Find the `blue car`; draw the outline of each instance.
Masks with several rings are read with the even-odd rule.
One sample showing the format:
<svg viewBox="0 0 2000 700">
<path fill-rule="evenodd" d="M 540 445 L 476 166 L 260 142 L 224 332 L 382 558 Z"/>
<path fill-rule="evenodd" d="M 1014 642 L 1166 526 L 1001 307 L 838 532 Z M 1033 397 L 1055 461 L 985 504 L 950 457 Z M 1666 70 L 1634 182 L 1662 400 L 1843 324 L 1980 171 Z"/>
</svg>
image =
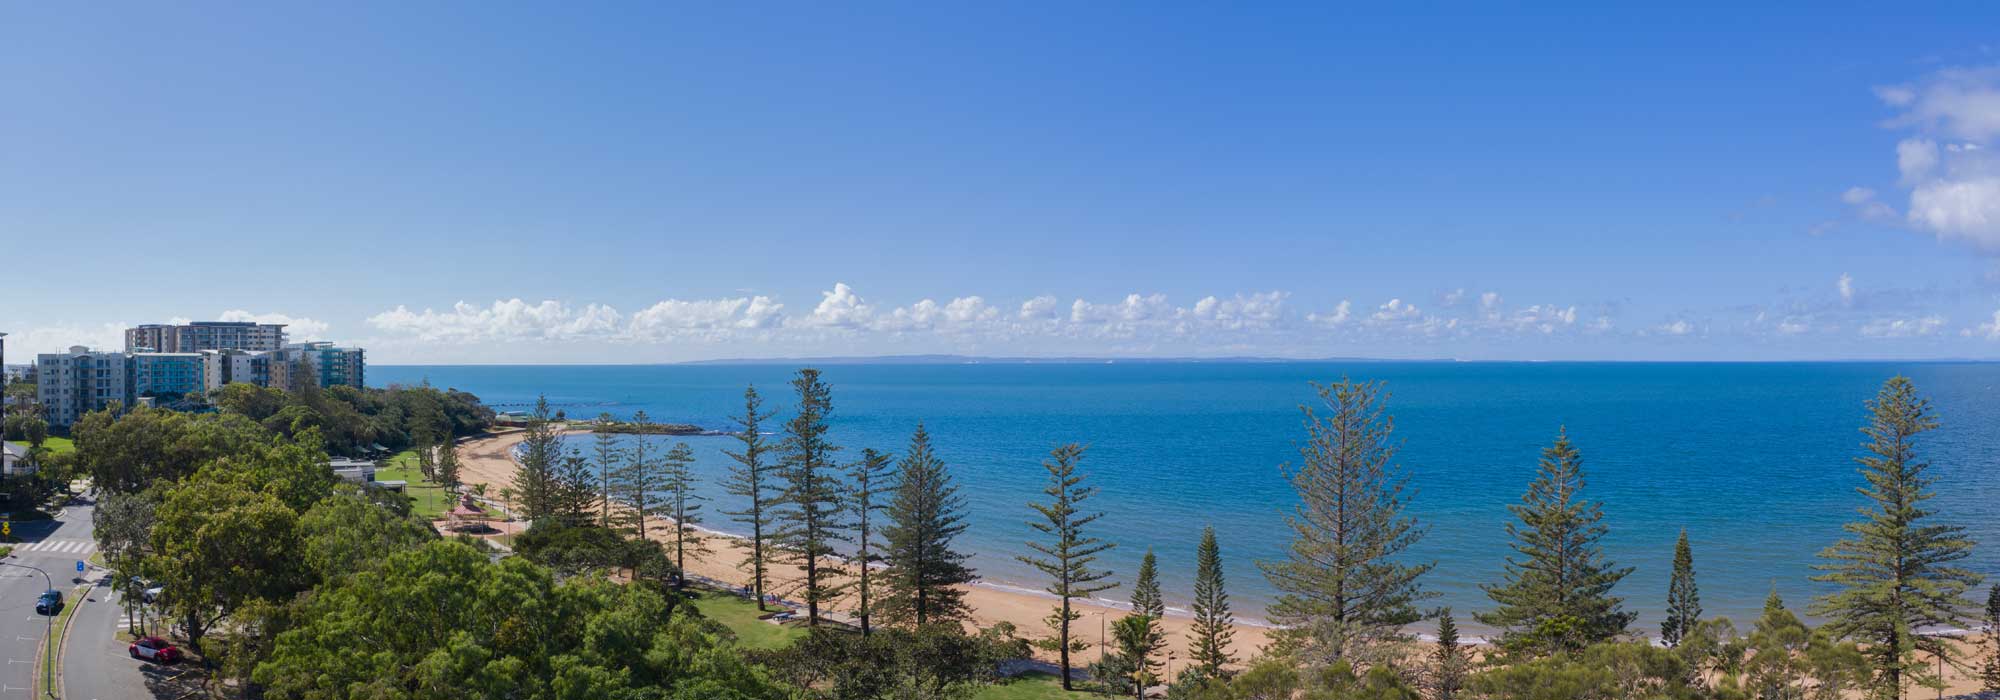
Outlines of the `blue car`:
<svg viewBox="0 0 2000 700">
<path fill-rule="evenodd" d="M 36 606 L 36 613 L 52 616 L 60 612 L 63 606 L 63 597 L 60 591 L 53 589 L 49 589 L 39 596 Z"/>
</svg>

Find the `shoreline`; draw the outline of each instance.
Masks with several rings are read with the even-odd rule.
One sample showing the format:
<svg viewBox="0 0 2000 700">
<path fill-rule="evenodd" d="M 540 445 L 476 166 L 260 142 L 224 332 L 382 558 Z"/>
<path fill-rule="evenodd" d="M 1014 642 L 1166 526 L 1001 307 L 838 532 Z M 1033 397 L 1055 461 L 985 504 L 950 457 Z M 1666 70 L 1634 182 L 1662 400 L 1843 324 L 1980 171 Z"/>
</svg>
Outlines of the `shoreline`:
<svg viewBox="0 0 2000 700">
<path fill-rule="evenodd" d="M 977 581 L 963 588 L 972 626 L 981 630 L 1005 621 L 1015 626 L 1022 637 L 1031 638 L 1049 634 L 1045 621 L 1057 599 L 1046 592 L 1008 584 Z M 470 439 L 460 444 L 463 482 L 467 485 L 485 483 L 493 490 L 511 485 L 517 465 L 512 459 L 513 449 L 526 436 L 521 431 Z M 749 580 L 742 567 L 748 557 L 734 542 L 746 541 L 745 537 L 696 526 L 713 540 L 722 540 L 705 555 L 690 555 L 686 573 L 740 586 Z M 1099 635 L 1118 617 L 1129 613 L 1129 605 L 1119 601 L 1077 599 L 1072 608 L 1084 616 L 1072 626 L 1072 634 L 1100 649 L 1108 648 L 1108 641 Z M 1241 663 L 1258 655 L 1269 640 L 1269 623 L 1240 618 L 1235 621 L 1231 652 Z M 1170 609 L 1162 624 L 1168 650 L 1185 660 L 1188 655 L 1187 635 L 1193 618 Z M 772 566 L 772 583 L 766 593 L 784 594 L 797 575 L 796 567 Z M 671 531 L 671 520 L 653 517 L 648 524 L 649 539 L 662 540 L 660 535 Z M 841 598 L 827 607 L 844 614 L 852 610 L 852 601 Z M 1072 657 L 1080 668 L 1095 658 L 1089 651 Z M 589 434 L 589 430 L 566 428 L 559 432 L 565 436 Z"/>
<path fill-rule="evenodd" d="M 1056 598 L 1044 591 L 1026 586 L 978 580 L 964 587 L 967 606 L 973 611 L 967 623 L 980 630 L 1004 622 L 1013 624 L 1024 639 L 1049 634 L 1045 621 Z M 516 431 L 468 440 L 460 445 L 465 484 L 488 483 L 494 488 L 510 485 L 517 466 L 511 452 L 525 435 Z M 706 556 L 690 556 L 687 574 L 741 587 L 748 577 L 739 569 L 746 556 L 733 542 L 746 541 L 746 537 L 697 525 L 708 537 L 725 541 Z M 1072 606 L 1083 616 L 1072 627 L 1073 636 L 1101 650 L 1107 647 L 1098 630 L 1091 630 L 1093 617 L 1101 626 L 1129 612 L 1129 604 L 1116 600 L 1080 599 Z M 1239 666 L 1261 654 L 1274 627 L 1264 620 L 1240 616 L 1233 623 L 1234 635 L 1230 649 Z M 1168 650 L 1184 661 L 1188 656 L 1187 635 L 1192 620 L 1186 610 L 1170 606 L 1162 625 Z M 1461 625 L 1461 644 L 1473 647 L 1489 646 L 1488 632 L 1470 624 L 1469 614 Z M 1979 679 L 1953 670 L 1947 693 L 1968 693 L 1978 690 Z M 1932 630 L 1928 634 L 1962 634 L 1960 647 L 1981 643 L 1980 630 Z M 772 570 L 774 583 L 768 592 L 783 596 L 787 570 L 796 571 L 796 567 L 776 566 Z M 1087 651 L 1072 656 L 1079 669 L 1098 657 Z M 843 614 L 852 608 L 844 598 L 826 607 Z M 671 532 L 671 520 L 653 517 L 659 533 Z M 1421 642 L 1435 641 L 1425 630 L 1412 630 L 1412 636 Z M 566 436 L 588 434 L 589 430 L 565 428 L 559 432 Z M 1054 656 L 1037 649 L 1036 658 L 1051 662 Z M 1652 634 L 1640 637 L 1657 644 Z"/>
</svg>

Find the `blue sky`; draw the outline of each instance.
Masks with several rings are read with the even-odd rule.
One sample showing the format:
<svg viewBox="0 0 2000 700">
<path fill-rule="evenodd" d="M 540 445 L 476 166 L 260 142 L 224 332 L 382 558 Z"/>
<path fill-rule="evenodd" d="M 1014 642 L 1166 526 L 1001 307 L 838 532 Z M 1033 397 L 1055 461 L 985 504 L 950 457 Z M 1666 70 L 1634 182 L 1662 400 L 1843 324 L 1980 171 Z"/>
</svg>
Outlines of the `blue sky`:
<svg viewBox="0 0 2000 700">
<path fill-rule="evenodd" d="M 1982 4 L 1629 10 L 1582 6 L 1518 12 L 1431 3 L 1385 14 L 1313 4 L 1022 3 L 698 4 L 112 4 L 84 6 L 11 5 L 0 50 L 0 321 L 14 358 L 77 343 L 115 344 L 120 325 L 186 318 L 284 318 L 302 335 L 365 345 L 376 363 L 671 361 L 708 358 L 949 352 L 1015 355 L 1230 355 L 1592 359 L 2000 358 L 2000 157 L 2000 8 Z"/>
</svg>

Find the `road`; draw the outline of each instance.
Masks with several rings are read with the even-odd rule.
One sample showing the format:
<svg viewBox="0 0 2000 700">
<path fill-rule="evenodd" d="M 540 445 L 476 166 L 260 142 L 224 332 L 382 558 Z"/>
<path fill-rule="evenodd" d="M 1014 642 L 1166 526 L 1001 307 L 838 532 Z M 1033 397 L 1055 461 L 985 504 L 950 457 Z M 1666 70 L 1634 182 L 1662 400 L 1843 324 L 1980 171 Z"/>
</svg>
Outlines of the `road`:
<svg viewBox="0 0 2000 700">
<path fill-rule="evenodd" d="M 63 700 L 120 700 L 182 696 L 184 692 L 174 680 L 182 669 L 162 666 L 130 658 L 126 642 L 119 638 L 127 623 L 123 599 L 111 588 L 109 571 L 91 566 L 85 575 L 92 584 L 86 593 L 71 598 L 68 604 L 75 606 L 63 652 L 61 675 Z M 50 533 L 34 544 L 22 547 L 21 559 L 34 558 L 34 562 L 47 568 L 67 594 L 76 589 L 76 562 L 87 558 L 95 548 L 92 522 L 95 504 L 87 497 L 74 500 Z M 1 695 L 0 700 L 18 700 Z"/>
<path fill-rule="evenodd" d="M 108 574 L 99 570 L 100 575 L 73 618 L 65 645 L 63 665 L 64 700 L 121 700 L 156 697 L 150 689 L 158 677 L 175 675 L 179 670 L 129 658 L 126 642 L 118 638 L 127 621 L 122 598 L 111 588 Z"/>
<path fill-rule="evenodd" d="M 67 596 L 75 576 L 74 562 L 87 557 L 95 548 L 91 526 L 92 510 L 88 502 L 80 502 L 67 509 L 58 520 L 13 523 L 14 551 L 0 568 L 0 618 L 7 621 L 0 636 L 0 700 L 29 700 L 36 671 L 34 660 L 49 628 L 50 617 L 37 614 L 34 609 L 36 600 L 51 582 Z"/>
</svg>

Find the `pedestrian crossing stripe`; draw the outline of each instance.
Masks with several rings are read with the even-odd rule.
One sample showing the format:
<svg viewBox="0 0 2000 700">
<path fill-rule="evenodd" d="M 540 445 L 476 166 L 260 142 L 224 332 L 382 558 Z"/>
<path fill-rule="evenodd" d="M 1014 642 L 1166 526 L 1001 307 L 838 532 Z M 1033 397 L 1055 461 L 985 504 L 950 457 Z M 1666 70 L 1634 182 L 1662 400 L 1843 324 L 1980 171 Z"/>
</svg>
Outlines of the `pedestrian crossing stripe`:
<svg viewBox="0 0 2000 700">
<path fill-rule="evenodd" d="M 86 540 L 46 540 L 14 546 L 16 552 L 63 553 L 71 553 L 78 554 L 85 553 L 95 550 L 95 542 Z"/>
</svg>

